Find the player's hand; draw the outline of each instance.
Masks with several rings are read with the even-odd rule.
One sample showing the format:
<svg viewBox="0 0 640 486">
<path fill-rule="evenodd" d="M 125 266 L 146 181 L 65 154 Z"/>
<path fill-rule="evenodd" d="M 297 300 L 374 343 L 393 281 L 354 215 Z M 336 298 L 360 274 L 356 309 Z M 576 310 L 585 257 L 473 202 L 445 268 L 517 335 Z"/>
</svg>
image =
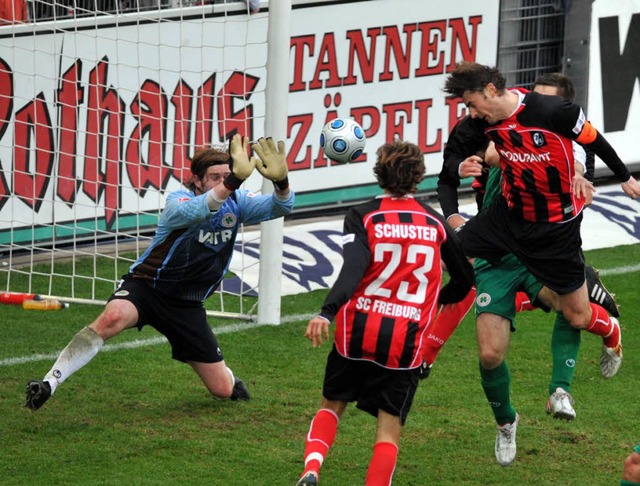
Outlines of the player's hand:
<svg viewBox="0 0 640 486">
<path fill-rule="evenodd" d="M 576 173 L 573 178 L 573 193 L 577 198 L 585 200 L 585 203 L 588 207 L 592 202 L 593 198 L 593 194 L 596 190 L 592 183 L 581 175 Z"/>
<path fill-rule="evenodd" d="M 458 173 L 461 178 L 472 177 L 478 177 L 482 175 L 483 171 L 483 159 L 477 155 L 473 155 L 468 157 L 459 164 Z"/>
<path fill-rule="evenodd" d="M 288 168 L 286 158 L 286 154 L 284 141 L 279 141 L 276 145 L 272 138 L 261 138 L 255 143 L 252 146 L 253 151 L 258 155 L 259 159 L 256 159 L 256 168 L 264 178 L 268 179 L 274 182 L 284 181 L 288 175 Z"/>
<path fill-rule="evenodd" d="M 640 185 L 636 179 L 632 175 L 627 182 L 621 184 L 623 191 L 633 199 L 640 197 Z"/>
<path fill-rule="evenodd" d="M 239 134 L 235 134 L 230 141 L 230 146 L 229 150 L 230 156 L 232 162 L 231 167 L 232 173 L 239 179 L 243 181 L 250 177 L 255 167 L 256 163 L 254 158 L 249 159 L 248 152 L 248 145 L 249 141 L 248 137 L 243 137 Z"/>
<path fill-rule="evenodd" d="M 446 221 L 449 226 L 454 230 L 458 228 L 463 226 L 466 222 L 465 218 L 458 214 L 452 214 Z"/>
<path fill-rule="evenodd" d="M 305 333 L 305 337 L 311 341 L 314 348 L 319 346 L 323 343 L 323 339 L 329 341 L 329 321 L 320 316 L 316 316 L 309 321 L 307 329 Z"/>
</svg>

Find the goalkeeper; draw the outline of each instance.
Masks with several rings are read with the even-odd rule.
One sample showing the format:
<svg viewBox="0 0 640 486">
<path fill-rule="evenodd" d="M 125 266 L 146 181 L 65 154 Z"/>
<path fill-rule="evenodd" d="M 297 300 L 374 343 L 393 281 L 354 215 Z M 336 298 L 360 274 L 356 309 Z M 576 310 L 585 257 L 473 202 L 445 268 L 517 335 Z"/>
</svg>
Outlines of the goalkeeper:
<svg viewBox="0 0 640 486">
<path fill-rule="evenodd" d="M 191 365 L 213 397 L 247 401 L 250 396 L 245 384 L 227 367 L 216 338 L 207 320 L 203 303 L 217 288 L 228 270 L 240 224 L 253 224 L 282 217 L 292 211 L 295 194 L 290 190 L 284 143 L 262 138 L 251 146 L 258 158 L 248 158 L 248 138 L 237 134 L 231 139 L 229 151 L 208 147 L 197 150 L 191 164 L 191 179 L 186 190 L 178 190 L 168 195 L 165 208 L 160 215 L 157 231 L 150 246 L 131 267 L 97 319 L 77 333 L 63 350 L 43 379 L 30 381 L 26 387 L 26 408 L 38 410 L 68 377 L 90 362 L 106 341 L 126 329 L 150 325 L 167 338 L 172 348 L 172 358 Z M 274 183 L 274 194 L 255 195 L 239 188 L 255 169 Z"/>
</svg>

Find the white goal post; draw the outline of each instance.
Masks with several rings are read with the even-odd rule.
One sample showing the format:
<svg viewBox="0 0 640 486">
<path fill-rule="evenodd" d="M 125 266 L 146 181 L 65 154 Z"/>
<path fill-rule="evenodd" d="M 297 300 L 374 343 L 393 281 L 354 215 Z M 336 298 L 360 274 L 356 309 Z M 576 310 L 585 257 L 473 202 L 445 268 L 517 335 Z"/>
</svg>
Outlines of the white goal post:
<svg viewBox="0 0 640 486">
<path fill-rule="evenodd" d="M 266 134 L 286 140 L 290 0 L 272 2 L 270 12 L 265 1 L 259 14 L 248 11 L 252 2 L 140 2 L 124 8 L 124 2 L 88 1 L 84 8 L 68 9 L 59 0 L 47 11 L 39 0 L 30 4 L 30 22 L 0 26 L 0 290 L 54 296 L 69 302 L 103 304 L 129 266 L 149 244 L 167 193 L 179 188 L 188 171 L 194 148 L 206 144 L 221 144 L 236 131 L 255 139 Z M 260 300 L 269 303 L 264 306 L 243 298 L 258 291 L 242 285 L 243 241 L 238 243 L 232 267 L 240 274 L 223 282 L 219 299 L 210 315 L 279 324 L 282 232 L 282 219 L 262 228 L 260 252 L 281 258 L 260 259 Z M 262 190 L 262 178 L 256 173 L 244 186 L 258 193 Z M 241 296 L 233 301 L 221 295 L 229 292 Z"/>
</svg>

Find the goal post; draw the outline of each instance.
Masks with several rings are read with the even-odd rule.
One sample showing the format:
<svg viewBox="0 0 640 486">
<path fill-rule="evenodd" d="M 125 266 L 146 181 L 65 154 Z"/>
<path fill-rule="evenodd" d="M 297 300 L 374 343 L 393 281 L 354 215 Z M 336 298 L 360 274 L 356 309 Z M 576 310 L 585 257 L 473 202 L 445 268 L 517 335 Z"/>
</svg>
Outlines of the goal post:
<svg viewBox="0 0 640 486">
<path fill-rule="evenodd" d="M 49 15 L 28 23 L 0 26 L 0 261 L 0 290 L 55 296 L 71 302 L 103 304 L 123 274 L 149 244 L 167 193 L 181 187 L 196 148 L 206 144 L 223 144 L 234 132 L 244 133 L 253 140 L 266 134 L 285 140 L 287 80 L 268 68 L 274 57 L 287 76 L 290 0 L 273 2 L 270 10 L 279 12 L 274 19 L 264 1 L 260 13 L 251 13 L 248 7 L 256 2 L 207 2 L 175 0 L 171 3 L 153 1 L 123 9 L 120 1 L 110 10 L 108 2 L 86 2 L 95 8 L 74 11 L 57 8 Z M 232 267 L 237 276 L 224 280 L 217 299 L 207 306 L 210 315 L 255 321 L 256 291 L 243 284 L 243 241 L 238 241 Z M 282 273 L 271 257 L 266 270 L 260 260 L 260 286 L 273 292 L 275 285 L 267 280 Z M 282 248 L 275 237 L 273 249 L 269 239 L 260 243 L 261 254 L 278 255 Z M 276 287 L 267 309 L 277 308 L 278 314 L 266 314 L 265 320 L 279 322 L 279 294 Z M 243 186 L 260 193 L 264 180 L 256 173 Z M 272 31 L 279 31 L 277 54 L 269 44 Z M 273 104 L 268 99 L 270 88 L 278 98 Z"/>
</svg>

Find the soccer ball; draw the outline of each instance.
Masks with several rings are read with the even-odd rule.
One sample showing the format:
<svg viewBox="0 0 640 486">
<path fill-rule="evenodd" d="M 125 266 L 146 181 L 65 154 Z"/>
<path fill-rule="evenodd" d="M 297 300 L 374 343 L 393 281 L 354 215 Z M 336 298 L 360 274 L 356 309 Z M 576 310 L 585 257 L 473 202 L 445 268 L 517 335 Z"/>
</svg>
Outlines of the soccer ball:
<svg viewBox="0 0 640 486">
<path fill-rule="evenodd" d="M 320 144 L 326 156 L 330 159 L 337 162 L 346 164 L 355 160 L 362 155 L 366 141 L 364 131 L 358 123 L 349 118 L 337 118 L 328 122 L 324 127 L 321 133 L 320 140 Z"/>
</svg>

